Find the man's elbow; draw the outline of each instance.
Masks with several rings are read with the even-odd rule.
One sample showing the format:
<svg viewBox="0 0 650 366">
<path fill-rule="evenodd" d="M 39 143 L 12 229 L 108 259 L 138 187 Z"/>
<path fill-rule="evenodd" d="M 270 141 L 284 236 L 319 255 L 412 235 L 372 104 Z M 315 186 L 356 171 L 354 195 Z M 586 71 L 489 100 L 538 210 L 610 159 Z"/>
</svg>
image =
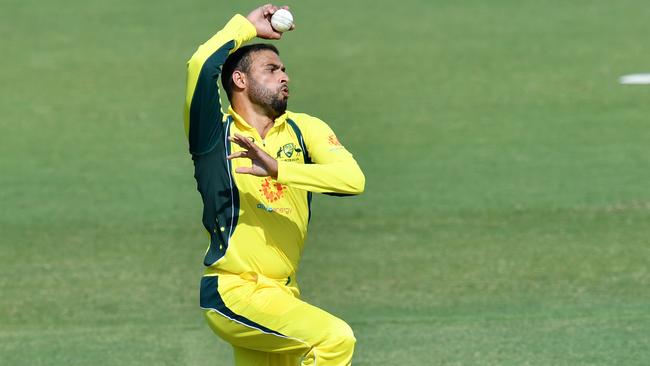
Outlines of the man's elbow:
<svg viewBox="0 0 650 366">
<path fill-rule="evenodd" d="M 200 45 L 188 60 L 187 63 L 187 67 L 188 71 L 195 72 L 202 70 L 204 64 L 206 60 L 205 55 L 204 48 L 205 50 L 205 45 Z"/>
<path fill-rule="evenodd" d="M 200 70 L 202 67 L 203 62 L 202 61 L 198 56 L 198 52 L 194 54 L 193 54 L 191 58 L 187 61 L 187 69 L 189 73 L 189 71 Z"/>
<path fill-rule="evenodd" d="M 350 188 L 351 194 L 360 194 L 364 192 L 365 188 L 365 176 L 361 170 L 359 169 L 357 173 L 353 176 L 349 183 L 350 184 Z"/>
<path fill-rule="evenodd" d="M 331 196 L 336 196 L 341 197 L 358 195 L 364 192 L 365 186 L 365 177 L 363 173 L 359 168 L 355 172 L 348 172 L 340 182 L 337 189 L 333 189 L 329 192 L 322 192 L 325 194 Z"/>
</svg>

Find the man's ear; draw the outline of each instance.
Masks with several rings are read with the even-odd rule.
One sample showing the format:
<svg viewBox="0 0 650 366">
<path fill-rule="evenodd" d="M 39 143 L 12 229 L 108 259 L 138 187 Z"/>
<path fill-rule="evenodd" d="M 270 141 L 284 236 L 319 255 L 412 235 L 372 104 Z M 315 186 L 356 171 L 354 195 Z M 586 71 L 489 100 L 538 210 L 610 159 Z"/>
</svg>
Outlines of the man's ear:
<svg viewBox="0 0 650 366">
<path fill-rule="evenodd" d="M 247 82 L 246 75 L 245 73 L 239 70 L 234 70 L 232 76 L 233 85 L 240 89 L 245 89 L 246 85 L 247 87 Z"/>
</svg>

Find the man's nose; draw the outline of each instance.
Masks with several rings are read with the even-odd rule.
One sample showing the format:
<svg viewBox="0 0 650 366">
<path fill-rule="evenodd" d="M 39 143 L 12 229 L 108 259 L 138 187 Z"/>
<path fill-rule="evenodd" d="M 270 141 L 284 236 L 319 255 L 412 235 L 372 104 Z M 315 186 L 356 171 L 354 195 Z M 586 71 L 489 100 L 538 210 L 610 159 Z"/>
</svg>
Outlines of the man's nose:
<svg viewBox="0 0 650 366">
<path fill-rule="evenodd" d="M 290 79 L 287 73 L 286 72 L 282 72 L 282 73 L 281 77 L 280 82 L 288 83 L 290 80 Z"/>
</svg>

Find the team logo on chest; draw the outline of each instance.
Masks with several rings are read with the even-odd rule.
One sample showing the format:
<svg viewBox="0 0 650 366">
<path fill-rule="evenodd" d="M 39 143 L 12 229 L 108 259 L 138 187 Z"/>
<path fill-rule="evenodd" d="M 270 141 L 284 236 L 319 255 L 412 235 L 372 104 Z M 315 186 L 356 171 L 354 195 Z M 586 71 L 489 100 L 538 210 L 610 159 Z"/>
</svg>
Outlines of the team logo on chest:
<svg viewBox="0 0 650 366">
<path fill-rule="evenodd" d="M 269 177 L 265 178 L 259 191 L 261 192 L 268 202 L 274 202 L 284 197 L 284 192 L 286 188 L 281 184 L 273 180 Z"/>
<path fill-rule="evenodd" d="M 294 155 L 294 151 L 296 153 L 301 153 L 302 151 L 301 147 L 296 147 L 294 143 L 289 143 L 279 148 L 279 149 L 276 155 L 276 158 L 281 158 L 283 153 L 286 158 L 290 158 Z"/>
</svg>

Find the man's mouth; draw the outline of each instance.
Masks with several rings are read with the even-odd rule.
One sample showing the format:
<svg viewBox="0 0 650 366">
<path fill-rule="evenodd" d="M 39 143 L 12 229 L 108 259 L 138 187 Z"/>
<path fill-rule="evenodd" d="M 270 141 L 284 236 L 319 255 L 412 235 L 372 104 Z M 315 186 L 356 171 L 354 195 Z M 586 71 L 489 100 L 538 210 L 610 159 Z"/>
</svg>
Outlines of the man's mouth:
<svg viewBox="0 0 650 366">
<path fill-rule="evenodd" d="M 287 86 L 283 86 L 280 88 L 280 92 L 286 97 L 290 96 L 289 95 L 289 88 Z"/>
</svg>

